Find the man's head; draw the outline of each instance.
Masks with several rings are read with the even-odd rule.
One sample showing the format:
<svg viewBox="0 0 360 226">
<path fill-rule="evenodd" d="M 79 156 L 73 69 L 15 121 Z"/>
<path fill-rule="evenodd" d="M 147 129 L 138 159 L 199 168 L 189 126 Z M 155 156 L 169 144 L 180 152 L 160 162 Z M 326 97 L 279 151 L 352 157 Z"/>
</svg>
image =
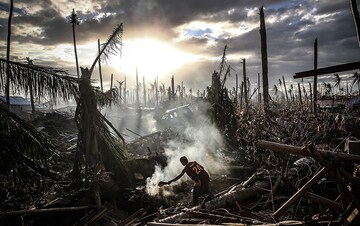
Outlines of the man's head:
<svg viewBox="0 0 360 226">
<path fill-rule="evenodd" d="M 180 159 L 180 162 L 183 163 L 181 164 L 185 166 L 188 162 L 188 159 L 184 156 L 183 155 Z"/>
</svg>

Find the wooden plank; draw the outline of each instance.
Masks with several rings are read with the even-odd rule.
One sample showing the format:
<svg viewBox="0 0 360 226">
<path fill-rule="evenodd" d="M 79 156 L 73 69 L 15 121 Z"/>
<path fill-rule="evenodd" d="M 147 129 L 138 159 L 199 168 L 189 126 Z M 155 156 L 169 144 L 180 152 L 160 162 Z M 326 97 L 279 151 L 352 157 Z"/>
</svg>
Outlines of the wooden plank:
<svg viewBox="0 0 360 226">
<path fill-rule="evenodd" d="M 344 64 L 333 66 L 312 70 L 300 72 L 294 73 L 296 74 L 292 77 L 295 79 L 300 78 L 309 77 L 317 75 L 321 75 L 334 73 L 352 70 L 355 70 L 360 69 L 360 61 L 356 62 L 355 62 Z"/>
</svg>

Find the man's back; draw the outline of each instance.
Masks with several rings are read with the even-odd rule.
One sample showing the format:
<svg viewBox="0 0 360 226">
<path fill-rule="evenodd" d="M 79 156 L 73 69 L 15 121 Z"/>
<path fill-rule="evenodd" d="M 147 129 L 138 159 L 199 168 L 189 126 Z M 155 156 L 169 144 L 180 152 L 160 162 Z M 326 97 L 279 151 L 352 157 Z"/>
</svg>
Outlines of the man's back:
<svg viewBox="0 0 360 226">
<path fill-rule="evenodd" d="M 207 183 L 210 181 L 209 176 L 205 169 L 199 164 L 195 161 L 187 163 L 184 169 L 185 173 L 193 180 L 196 182 L 200 180 L 202 184 L 203 183 Z"/>
</svg>

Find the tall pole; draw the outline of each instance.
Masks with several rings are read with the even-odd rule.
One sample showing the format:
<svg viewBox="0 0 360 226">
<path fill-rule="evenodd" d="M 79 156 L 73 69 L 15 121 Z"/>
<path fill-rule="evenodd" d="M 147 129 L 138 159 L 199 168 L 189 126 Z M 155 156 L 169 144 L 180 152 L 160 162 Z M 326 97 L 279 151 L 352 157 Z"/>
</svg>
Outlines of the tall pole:
<svg viewBox="0 0 360 226">
<path fill-rule="evenodd" d="M 99 70 L 100 82 L 101 92 L 103 92 L 103 87 L 102 74 L 101 65 L 101 61 L 100 59 L 98 60 Z M 98 54 L 100 54 L 100 39 L 98 39 Z"/>
<path fill-rule="evenodd" d="M 111 101 L 113 96 L 112 95 L 113 81 L 113 74 L 111 74 L 111 78 L 110 89 L 110 107 L 111 105 Z"/>
<path fill-rule="evenodd" d="M 139 87 L 138 74 L 138 70 L 136 67 L 136 106 L 139 107 Z"/>
<path fill-rule="evenodd" d="M 243 100 L 242 102 L 243 96 L 243 94 L 244 82 L 241 82 L 240 97 L 240 110 L 242 110 L 243 106 Z"/>
<path fill-rule="evenodd" d="M 235 105 L 238 106 L 238 74 L 236 74 L 236 79 L 235 94 Z"/>
<path fill-rule="evenodd" d="M 124 92 L 123 93 L 124 103 L 125 107 L 127 103 L 127 89 L 126 91 L 127 87 L 127 82 L 126 77 L 125 75 L 124 84 Z"/>
<path fill-rule="evenodd" d="M 156 77 L 155 82 L 155 86 L 156 100 L 156 106 L 157 108 L 159 102 L 158 98 L 159 100 L 158 95 L 158 77 Z"/>
<path fill-rule="evenodd" d="M 352 11 L 355 23 L 355 25 L 357 33 L 358 43 L 360 47 L 360 20 L 359 13 L 357 5 L 357 1 L 355 0 L 350 0 L 351 9 Z"/>
<path fill-rule="evenodd" d="M 285 81 L 284 76 L 282 76 L 284 88 L 286 97 L 287 104 L 289 104 L 289 99 L 287 91 L 287 89 Z"/>
<path fill-rule="evenodd" d="M 310 110 L 313 105 L 313 99 L 312 95 L 313 95 L 311 82 L 309 82 L 310 96 Z"/>
<path fill-rule="evenodd" d="M 317 75 L 314 75 L 314 84 L 313 91 L 314 89 L 313 97 L 314 101 L 313 102 L 313 111 L 315 115 L 317 112 L 316 103 L 317 105 Z M 318 46 L 317 37 L 314 42 L 314 70 L 318 69 L 317 68 L 318 62 Z"/>
<path fill-rule="evenodd" d="M 261 86 L 260 85 L 261 81 L 260 77 L 260 73 L 258 73 L 258 100 L 259 108 L 261 108 L 261 94 L 260 90 Z"/>
<path fill-rule="evenodd" d="M 143 76 L 143 93 L 144 103 L 144 107 L 146 104 L 146 91 L 145 80 L 145 76 Z"/>
<path fill-rule="evenodd" d="M 248 105 L 248 93 L 247 84 L 246 69 L 246 59 L 244 59 L 246 58 L 242 59 L 243 63 L 243 73 L 244 89 L 244 95 L 245 105 L 245 109 L 247 109 Z"/>
<path fill-rule="evenodd" d="M 184 91 L 183 93 L 184 89 L 183 80 L 181 83 L 181 90 L 180 91 L 181 99 L 182 103 L 183 101 Z"/>
<path fill-rule="evenodd" d="M 79 73 L 78 58 L 77 54 L 76 41 L 75 26 L 78 25 L 79 25 L 79 23 L 77 15 L 76 15 L 73 7 L 73 11 L 71 15 L 70 22 L 71 24 L 72 22 L 73 39 L 74 47 L 74 51 L 75 55 L 76 65 L 77 76 L 79 79 Z"/>
<path fill-rule="evenodd" d="M 7 68 L 6 72 L 7 72 L 5 89 L 6 97 L 6 105 L 8 110 L 10 110 L 10 66 L 9 62 L 10 58 L 10 54 L 11 36 L 11 27 L 13 11 L 13 0 L 11 0 L 10 3 L 10 8 L 8 21 L 8 25 L 7 44 L 6 58 L 7 62 Z"/>
<path fill-rule="evenodd" d="M 174 101 L 175 97 L 175 91 L 174 78 L 174 74 L 171 79 L 171 97 Z"/>
<path fill-rule="evenodd" d="M 300 83 L 298 83 L 298 90 L 299 94 L 300 106 L 301 110 L 303 110 L 302 98 L 301 91 Z"/>
<path fill-rule="evenodd" d="M 119 82 L 118 80 L 119 86 L 119 91 L 120 101 L 120 105 L 123 104 L 123 93 L 122 88 L 123 90 L 122 86 L 123 82 Z"/>
<path fill-rule="evenodd" d="M 263 93 L 264 99 L 263 97 L 264 106 L 264 110 L 265 114 L 267 114 L 269 110 L 269 101 L 268 72 L 268 67 L 267 48 L 266 31 L 265 22 L 265 18 L 264 14 L 263 5 L 260 9 L 260 26 L 261 46 L 262 65 L 263 81 Z"/>
<path fill-rule="evenodd" d="M 110 90 L 112 90 L 113 86 L 113 74 L 111 74 L 111 81 L 110 86 Z"/>
</svg>

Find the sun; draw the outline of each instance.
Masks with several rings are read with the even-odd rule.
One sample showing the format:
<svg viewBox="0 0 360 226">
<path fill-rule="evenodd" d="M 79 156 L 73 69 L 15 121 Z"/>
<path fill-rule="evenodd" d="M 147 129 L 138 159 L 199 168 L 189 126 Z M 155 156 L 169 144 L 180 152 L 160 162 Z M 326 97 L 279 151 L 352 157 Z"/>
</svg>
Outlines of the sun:
<svg viewBox="0 0 360 226">
<path fill-rule="evenodd" d="M 192 62 L 197 60 L 197 56 L 178 49 L 168 43 L 153 39 L 134 39 L 132 40 L 124 40 L 122 50 L 122 54 L 121 59 L 117 58 L 116 61 L 112 60 L 109 63 L 119 71 L 130 76 L 135 74 L 137 68 L 139 77 L 145 76 L 146 80 L 154 80 L 157 76 L 160 80 L 161 77 L 170 76 L 178 69 L 187 63 Z"/>
</svg>

